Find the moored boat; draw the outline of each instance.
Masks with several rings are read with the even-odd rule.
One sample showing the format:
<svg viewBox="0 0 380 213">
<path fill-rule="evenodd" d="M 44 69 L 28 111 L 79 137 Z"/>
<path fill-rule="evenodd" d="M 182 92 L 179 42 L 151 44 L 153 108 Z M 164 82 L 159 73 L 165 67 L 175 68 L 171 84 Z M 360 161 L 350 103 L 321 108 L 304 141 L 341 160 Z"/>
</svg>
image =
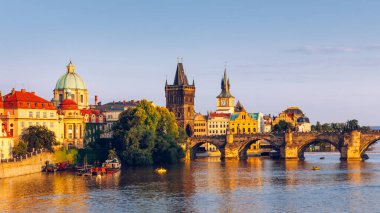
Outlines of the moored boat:
<svg viewBox="0 0 380 213">
<path fill-rule="evenodd" d="M 108 173 L 114 173 L 120 170 L 121 168 L 121 164 L 117 158 L 113 158 L 115 159 L 109 159 L 105 161 L 102 165 L 102 168 L 104 168 L 107 174 Z"/>
</svg>

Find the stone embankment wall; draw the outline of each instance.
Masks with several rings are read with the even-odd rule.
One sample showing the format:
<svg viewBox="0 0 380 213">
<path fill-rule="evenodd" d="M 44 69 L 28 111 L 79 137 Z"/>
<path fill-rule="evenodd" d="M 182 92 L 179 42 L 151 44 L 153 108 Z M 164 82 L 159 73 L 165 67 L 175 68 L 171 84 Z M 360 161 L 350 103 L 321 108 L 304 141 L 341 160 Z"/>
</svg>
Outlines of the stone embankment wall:
<svg viewBox="0 0 380 213">
<path fill-rule="evenodd" d="M 44 166 L 46 161 L 53 162 L 54 162 L 54 154 L 52 154 L 48 152 L 44 152 L 42 153 L 28 158 L 21 161 L 11 162 L 4 162 L 0 163 L 0 178 L 14 177 L 17 176 L 41 172 L 41 167 Z"/>
</svg>

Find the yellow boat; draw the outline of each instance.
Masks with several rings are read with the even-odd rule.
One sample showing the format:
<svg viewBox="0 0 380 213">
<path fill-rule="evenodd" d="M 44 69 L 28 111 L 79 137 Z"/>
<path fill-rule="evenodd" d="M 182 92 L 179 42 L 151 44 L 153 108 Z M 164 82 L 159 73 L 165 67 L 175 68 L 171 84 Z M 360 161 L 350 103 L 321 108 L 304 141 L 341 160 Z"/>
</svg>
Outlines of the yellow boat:
<svg viewBox="0 0 380 213">
<path fill-rule="evenodd" d="M 320 170 L 320 167 L 316 166 L 313 166 L 312 170 Z"/>
<path fill-rule="evenodd" d="M 166 174 L 167 172 L 167 170 L 161 167 L 162 168 L 157 168 L 155 171 L 156 173 L 162 175 L 162 174 Z"/>
</svg>

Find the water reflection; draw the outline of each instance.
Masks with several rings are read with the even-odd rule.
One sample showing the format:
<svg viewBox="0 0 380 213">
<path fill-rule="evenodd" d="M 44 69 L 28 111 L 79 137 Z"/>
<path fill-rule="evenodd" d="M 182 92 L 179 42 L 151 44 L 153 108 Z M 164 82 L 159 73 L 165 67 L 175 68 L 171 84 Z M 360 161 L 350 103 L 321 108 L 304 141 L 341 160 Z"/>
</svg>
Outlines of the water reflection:
<svg viewBox="0 0 380 213">
<path fill-rule="evenodd" d="M 236 212 L 241 211 L 250 212 L 254 211 L 267 212 L 284 211 L 289 212 L 296 211 L 301 212 L 326 211 L 369 211 L 380 208 L 378 202 L 380 191 L 380 154 L 371 154 L 369 161 L 340 162 L 338 153 L 334 154 L 326 153 L 313 154 L 305 153 L 306 161 L 277 161 L 266 158 L 249 158 L 245 161 L 232 160 L 220 161 L 218 157 L 214 158 L 199 158 L 194 162 L 186 162 L 168 167 L 168 174 L 161 176 L 154 174 L 154 167 L 136 168 L 129 168 L 115 174 L 101 177 L 82 177 L 76 176 L 69 172 L 52 174 L 36 174 L 0 180 L 0 211 L 86 211 L 92 212 L 117 211 L 140 212 Z M 314 165 L 321 166 L 321 171 L 310 170 Z M 319 159 L 323 154 L 324 160 Z"/>
</svg>

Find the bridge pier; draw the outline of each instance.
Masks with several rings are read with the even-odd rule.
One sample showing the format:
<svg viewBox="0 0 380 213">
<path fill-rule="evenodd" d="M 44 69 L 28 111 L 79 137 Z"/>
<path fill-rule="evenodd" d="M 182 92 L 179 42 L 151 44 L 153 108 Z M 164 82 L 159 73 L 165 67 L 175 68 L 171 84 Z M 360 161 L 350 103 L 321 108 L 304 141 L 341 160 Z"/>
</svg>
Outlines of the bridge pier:
<svg viewBox="0 0 380 213">
<path fill-rule="evenodd" d="M 347 137 L 348 143 L 347 150 L 346 155 L 347 153 L 346 159 L 349 160 L 362 160 L 361 155 L 360 149 L 361 141 L 361 133 L 358 131 L 352 131 L 350 135 L 352 137 L 348 138 Z M 345 140 L 346 142 L 346 137 Z"/>
</svg>

